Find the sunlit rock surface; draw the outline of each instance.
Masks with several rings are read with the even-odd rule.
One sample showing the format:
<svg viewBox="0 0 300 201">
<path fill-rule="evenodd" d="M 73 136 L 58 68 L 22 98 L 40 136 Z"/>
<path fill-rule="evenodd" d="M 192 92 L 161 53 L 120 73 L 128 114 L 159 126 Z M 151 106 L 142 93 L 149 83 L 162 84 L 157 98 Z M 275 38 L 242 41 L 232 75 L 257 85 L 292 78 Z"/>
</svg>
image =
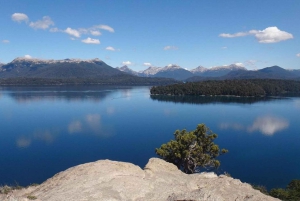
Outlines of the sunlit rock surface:
<svg viewBox="0 0 300 201">
<path fill-rule="evenodd" d="M 207 173 L 188 175 L 181 172 L 172 164 L 156 158 L 151 158 L 143 171 L 140 167 L 129 163 L 106 160 L 101 160 L 94 162 L 76 166 L 68 169 L 55 175 L 37 187 L 32 187 L 14 192 L 7 195 L 0 195 L 0 200 L 28 200 L 26 196 L 36 196 L 35 200 L 50 201 L 96 201 L 103 200 L 107 201 L 124 200 L 140 201 L 151 200 L 157 201 L 162 200 L 172 201 L 179 200 L 229 201 L 233 200 L 240 201 L 245 200 L 250 201 L 259 200 L 266 201 L 277 200 L 277 199 L 267 196 L 252 188 L 249 184 L 243 183 L 239 180 L 222 175 L 218 176 L 213 173 Z"/>
</svg>

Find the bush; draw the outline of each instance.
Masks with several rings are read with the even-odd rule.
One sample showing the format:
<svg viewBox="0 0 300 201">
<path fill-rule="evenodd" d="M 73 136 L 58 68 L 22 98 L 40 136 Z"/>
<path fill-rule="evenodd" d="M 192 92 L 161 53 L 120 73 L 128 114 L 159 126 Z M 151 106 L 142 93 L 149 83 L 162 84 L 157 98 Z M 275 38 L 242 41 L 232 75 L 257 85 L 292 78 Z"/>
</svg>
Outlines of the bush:
<svg viewBox="0 0 300 201">
<path fill-rule="evenodd" d="M 217 168 L 220 166 L 220 162 L 214 158 L 218 157 L 221 154 L 227 153 L 229 151 L 225 149 L 220 150 L 218 145 L 214 144 L 214 140 L 217 138 L 217 134 L 213 133 L 205 124 L 199 124 L 196 129 L 196 130 L 189 132 L 184 129 L 183 131 L 176 130 L 174 134 L 175 140 L 172 140 L 165 144 L 161 145 L 161 147 L 156 149 L 156 153 L 160 156 L 165 160 L 174 164 L 185 173 L 190 174 L 198 172 L 200 168 Z"/>
</svg>

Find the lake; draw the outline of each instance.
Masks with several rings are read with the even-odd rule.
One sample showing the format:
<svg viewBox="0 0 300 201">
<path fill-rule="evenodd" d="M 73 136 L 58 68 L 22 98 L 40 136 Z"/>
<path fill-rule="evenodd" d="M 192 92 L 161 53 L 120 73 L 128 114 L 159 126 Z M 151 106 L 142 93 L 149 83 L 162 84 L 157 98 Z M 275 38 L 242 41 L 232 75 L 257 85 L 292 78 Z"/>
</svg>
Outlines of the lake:
<svg viewBox="0 0 300 201">
<path fill-rule="evenodd" d="M 209 97 L 190 97 L 150 96 L 149 87 L 129 87 L 79 86 L 48 86 L 46 87 L 0 87 L 0 185 L 17 183 L 23 185 L 42 182 L 59 172 L 76 165 L 103 159 L 131 162 L 143 168 L 150 157 L 156 157 L 154 149 L 172 139 L 175 129 L 181 129 L 194 130 L 199 123 L 204 123 L 213 131 L 219 135 L 216 142 L 222 148 L 228 149 L 229 153 L 219 157 L 221 165 L 217 172 L 219 174 L 226 172 L 244 182 L 265 186 L 269 189 L 276 187 L 284 187 L 293 179 L 300 179 L 300 98 L 295 97 L 267 98 Z"/>
</svg>

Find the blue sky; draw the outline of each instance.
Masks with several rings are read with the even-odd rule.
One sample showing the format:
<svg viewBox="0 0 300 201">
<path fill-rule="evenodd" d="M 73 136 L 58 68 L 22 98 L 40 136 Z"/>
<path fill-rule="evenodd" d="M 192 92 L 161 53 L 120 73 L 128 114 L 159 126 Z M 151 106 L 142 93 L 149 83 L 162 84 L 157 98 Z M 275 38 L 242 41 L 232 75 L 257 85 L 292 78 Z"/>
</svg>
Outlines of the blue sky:
<svg viewBox="0 0 300 201">
<path fill-rule="evenodd" d="M 269 66 L 278 65 L 285 68 L 294 69 L 300 69 L 300 0 L 294 0 L 195 0 L 157 0 L 97 1 L 67 0 L 0 0 L 0 62 L 7 63 L 18 57 L 29 57 L 45 59 L 54 59 L 77 58 L 85 59 L 98 58 L 114 67 L 121 66 L 126 63 L 134 70 L 146 69 L 149 65 L 162 67 L 172 63 L 188 69 L 193 69 L 200 65 L 208 67 L 241 63 L 248 69 L 258 69 Z"/>
</svg>

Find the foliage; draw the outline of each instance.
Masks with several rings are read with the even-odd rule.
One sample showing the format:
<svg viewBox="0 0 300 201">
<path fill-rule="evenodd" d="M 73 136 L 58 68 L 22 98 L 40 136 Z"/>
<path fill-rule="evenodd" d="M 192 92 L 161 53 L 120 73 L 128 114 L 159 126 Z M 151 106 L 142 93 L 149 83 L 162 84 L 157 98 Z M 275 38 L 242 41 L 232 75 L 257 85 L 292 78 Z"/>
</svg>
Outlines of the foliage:
<svg viewBox="0 0 300 201">
<path fill-rule="evenodd" d="M 280 188 L 274 189 L 273 188 L 270 192 L 270 195 L 276 198 L 278 198 L 282 200 L 291 201 L 296 201 L 300 200 L 300 180 L 292 180 L 285 189 Z"/>
<path fill-rule="evenodd" d="M 9 186 L 5 185 L 5 186 L 0 187 L 0 194 L 7 194 L 13 191 L 13 188 Z"/>
<path fill-rule="evenodd" d="M 257 79 L 255 80 L 226 80 L 212 81 L 192 82 L 180 84 L 176 84 L 165 86 L 161 86 L 153 87 L 150 89 L 151 94 L 168 95 L 179 95 L 202 96 L 216 96 L 220 95 L 233 96 L 265 96 L 282 95 L 288 93 L 300 93 L 300 82 L 291 80 L 283 80 L 261 79 Z"/>
<path fill-rule="evenodd" d="M 165 160 L 174 164 L 185 173 L 190 174 L 194 173 L 198 171 L 200 167 L 207 168 L 218 168 L 220 165 L 220 161 L 216 160 L 215 158 L 222 154 L 229 152 L 224 149 L 220 150 L 219 146 L 212 142 L 217 138 L 217 134 L 213 133 L 205 124 L 199 124 L 196 129 L 196 130 L 189 132 L 185 130 L 176 130 L 174 134 L 175 140 L 172 140 L 165 144 L 161 145 L 161 147 L 156 149 L 156 153 L 160 156 Z"/>
<path fill-rule="evenodd" d="M 266 187 L 261 185 L 252 185 L 253 188 L 260 191 L 262 193 L 266 195 L 269 195 L 268 191 Z"/>
<path fill-rule="evenodd" d="M 37 197 L 32 195 L 28 195 L 27 197 L 29 200 L 33 200 L 37 199 Z"/>
</svg>

